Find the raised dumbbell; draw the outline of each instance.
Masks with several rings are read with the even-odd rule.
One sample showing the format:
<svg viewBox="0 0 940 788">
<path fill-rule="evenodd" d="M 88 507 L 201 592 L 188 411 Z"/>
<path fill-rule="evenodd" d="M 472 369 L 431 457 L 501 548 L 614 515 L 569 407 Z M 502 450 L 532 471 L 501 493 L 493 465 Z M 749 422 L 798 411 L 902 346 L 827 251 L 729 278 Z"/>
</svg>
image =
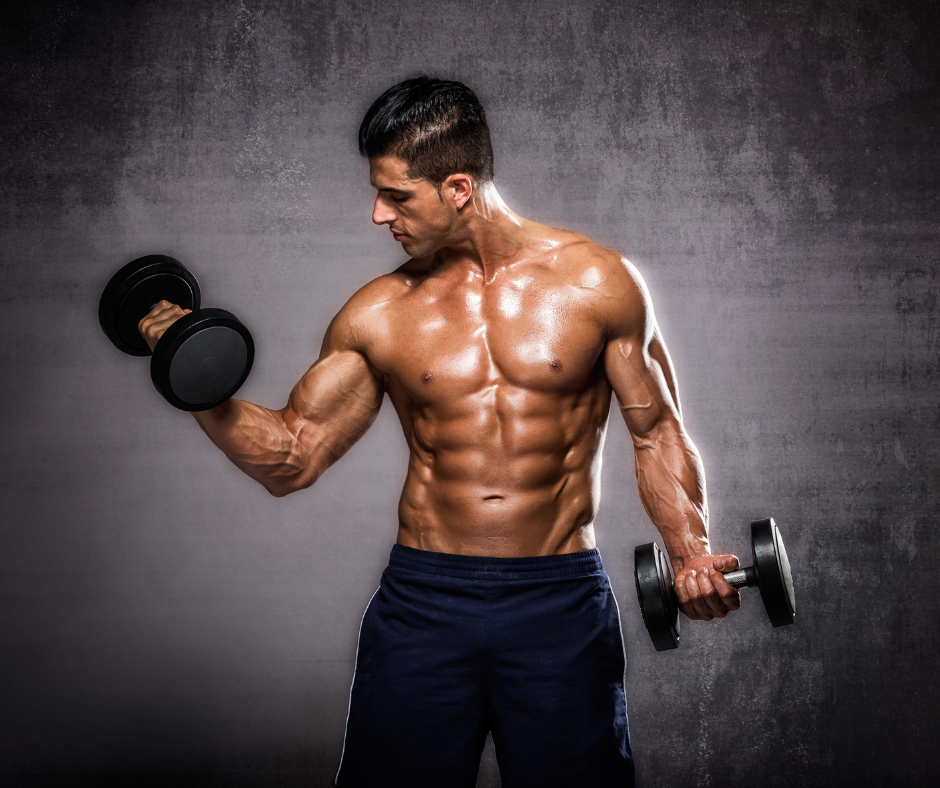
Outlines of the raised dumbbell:
<svg viewBox="0 0 940 788">
<path fill-rule="evenodd" d="M 752 549 L 754 562 L 752 566 L 725 573 L 724 578 L 734 588 L 758 587 L 767 615 L 774 627 L 793 624 L 796 613 L 794 590 L 790 567 L 781 535 L 773 518 L 751 522 Z M 635 547 L 635 578 L 638 597 L 643 620 L 657 651 L 661 651 L 677 648 L 680 640 L 679 609 L 668 559 L 655 542 Z"/>
<path fill-rule="evenodd" d="M 176 408 L 187 411 L 201 411 L 217 406 L 235 394 L 249 374 L 254 359 L 254 345 L 250 332 L 234 315 L 222 309 L 200 309 L 200 289 L 195 277 L 178 260 L 162 255 L 151 255 L 136 259 L 118 270 L 104 288 L 99 304 L 99 323 L 111 342 L 122 352 L 136 356 L 151 356 L 150 372 L 155 388 Z M 174 322 L 161 337 L 152 354 L 138 329 L 139 323 L 161 299 L 193 311 Z"/>
</svg>

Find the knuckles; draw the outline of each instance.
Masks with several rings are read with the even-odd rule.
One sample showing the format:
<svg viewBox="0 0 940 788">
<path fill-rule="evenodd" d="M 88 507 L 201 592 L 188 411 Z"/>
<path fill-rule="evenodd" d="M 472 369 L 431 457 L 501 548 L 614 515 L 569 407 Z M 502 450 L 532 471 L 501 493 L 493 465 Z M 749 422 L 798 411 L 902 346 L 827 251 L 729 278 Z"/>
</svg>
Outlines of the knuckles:
<svg viewBox="0 0 940 788">
<path fill-rule="evenodd" d="M 677 575 L 675 585 L 676 593 L 682 610 L 692 620 L 709 621 L 726 617 L 728 613 L 740 607 L 740 592 L 725 581 L 722 574 L 716 570 L 711 571 L 690 569 Z"/>
</svg>

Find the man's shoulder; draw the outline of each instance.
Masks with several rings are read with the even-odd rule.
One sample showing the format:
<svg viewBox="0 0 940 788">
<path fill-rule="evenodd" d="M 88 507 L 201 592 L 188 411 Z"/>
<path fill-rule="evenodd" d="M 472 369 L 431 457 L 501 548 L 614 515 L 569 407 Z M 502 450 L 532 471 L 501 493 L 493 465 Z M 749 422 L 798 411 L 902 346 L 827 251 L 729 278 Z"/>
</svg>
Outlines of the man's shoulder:
<svg viewBox="0 0 940 788">
<path fill-rule="evenodd" d="M 341 311 L 351 314 L 366 311 L 375 311 L 393 302 L 409 291 L 412 285 L 406 264 L 395 270 L 377 277 L 358 289 L 348 300 Z"/>
<path fill-rule="evenodd" d="M 634 301 L 638 298 L 646 298 L 645 284 L 637 267 L 620 252 L 603 246 L 576 232 L 545 227 L 544 239 L 547 246 L 552 249 L 551 257 L 559 273 L 569 285 L 594 292 L 598 297 Z"/>
<path fill-rule="evenodd" d="M 405 264 L 397 269 L 377 277 L 358 289 L 346 302 L 332 320 L 328 333 L 331 341 L 341 346 L 362 352 L 371 342 L 376 333 L 381 334 L 388 320 L 389 306 L 394 304 L 412 289 L 414 276 Z"/>
</svg>

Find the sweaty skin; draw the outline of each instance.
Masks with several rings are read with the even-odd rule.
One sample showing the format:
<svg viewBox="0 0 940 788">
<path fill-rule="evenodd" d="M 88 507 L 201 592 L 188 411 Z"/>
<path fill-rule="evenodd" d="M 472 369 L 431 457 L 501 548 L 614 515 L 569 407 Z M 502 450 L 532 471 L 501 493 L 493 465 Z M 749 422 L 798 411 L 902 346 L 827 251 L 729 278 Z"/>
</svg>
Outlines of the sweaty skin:
<svg viewBox="0 0 940 788">
<path fill-rule="evenodd" d="M 310 486 L 363 435 L 375 419 L 386 392 L 397 412 L 410 450 L 409 468 L 399 506 L 398 544 L 429 551 L 486 556 L 536 556 L 581 551 L 595 546 L 594 522 L 600 499 L 601 462 L 612 392 L 634 443 L 637 480 L 642 503 L 662 534 L 673 565 L 681 608 L 691 618 L 710 620 L 740 606 L 740 595 L 720 574 L 738 567 L 734 555 L 709 555 L 704 474 L 698 452 L 683 427 L 674 371 L 641 276 L 627 260 L 579 235 L 524 220 L 507 208 L 492 183 L 478 184 L 469 175 L 453 174 L 439 188 L 425 180 L 411 177 L 405 160 L 387 155 L 370 160 L 371 183 L 378 190 L 372 221 L 388 226 L 411 259 L 397 270 L 366 285 L 347 302 L 330 324 L 317 361 L 294 388 L 285 407 L 274 411 L 234 398 L 209 411 L 193 414 L 200 426 L 233 463 L 278 497 Z M 141 332 L 152 348 L 167 327 L 184 313 L 179 307 L 162 301 L 140 324 Z"/>
</svg>

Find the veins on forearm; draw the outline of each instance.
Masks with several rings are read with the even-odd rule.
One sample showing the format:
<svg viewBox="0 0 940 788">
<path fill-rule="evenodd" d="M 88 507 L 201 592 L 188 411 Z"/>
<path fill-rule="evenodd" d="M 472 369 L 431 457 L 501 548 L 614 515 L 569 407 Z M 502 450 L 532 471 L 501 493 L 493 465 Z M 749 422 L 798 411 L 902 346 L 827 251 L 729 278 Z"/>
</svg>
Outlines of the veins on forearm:
<svg viewBox="0 0 940 788">
<path fill-rule="evenodd" d="M 264 484 L 267 480 L 282 481 L 295 477 L 305 466 L 295 437 L 287 427 L 280 411 L 269 410 L 253 404 L 237 400 L 231 400 L 215 412 L 196 415 L 198 423 L 217 447 L 238 467 L 249 476 Z"/>
<path fill-rule="evenodd" d="M 648 514 L 662 534 L 674 565 L 682 565 L 691 557 L 708 553 L 707 508 L 701 462 L 694 446 L 684 435 L 674 435 L 669 439 L 655 438 L 634 439 L 636 458 L 636 472 L 641 499 Z"/>
</svg>

